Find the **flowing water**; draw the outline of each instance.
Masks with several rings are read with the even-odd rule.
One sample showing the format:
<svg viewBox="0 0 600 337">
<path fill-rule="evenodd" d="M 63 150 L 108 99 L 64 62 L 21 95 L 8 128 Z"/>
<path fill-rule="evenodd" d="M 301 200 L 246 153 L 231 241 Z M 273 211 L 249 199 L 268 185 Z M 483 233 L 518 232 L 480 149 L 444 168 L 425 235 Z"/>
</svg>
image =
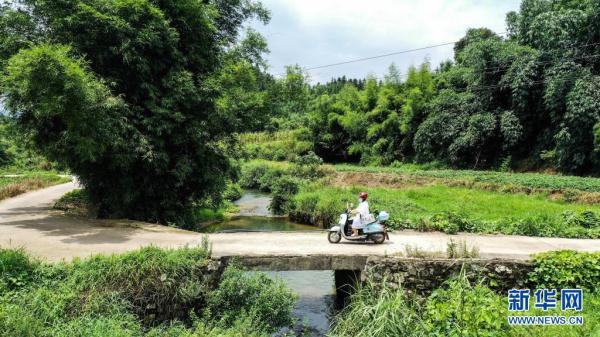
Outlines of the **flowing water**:
<svg viewBox="0 0 600 337">
<path fill-rule="evenodd" d="M 262 216 L 237 216 L 229 220 L 208 225 L 200 229 L 201 232 L 209 233 L 222 232 L 262 231 L 313 231 L 318 229 L 313 226 L 297 224 L 290 221 L 285 218 Z"/>
<path fill-rule="evenodd" d="M 297 321 L 293 328 L 295 334 L 301 336 L 324 336 L 328 331 L 332 316 L 335 311 L 335 285 L 333 271 L 280 271 L 278 272 L 266 272 L 269 276 L 282 279 L 299 297 L 294 309 L 294 315 Z M 244 194 L 242 198 L 235 202 L 240 210 L 239 214 L 229 220 L 209 225 L 201 228 L 201 232 L 213 233 L 217 232 L 248 231 L 313 231 L 319 229 L 313 226 L 297 224 L 290 221 L 286 218 L 272 216 L 268 209 L 271 197 L 267 194 L 251 191 Z M 291 332 L 287 329 L 279 332 L 278 335 Z M 326 240 L 325 234 L 322 239 Z"/>
</svg>

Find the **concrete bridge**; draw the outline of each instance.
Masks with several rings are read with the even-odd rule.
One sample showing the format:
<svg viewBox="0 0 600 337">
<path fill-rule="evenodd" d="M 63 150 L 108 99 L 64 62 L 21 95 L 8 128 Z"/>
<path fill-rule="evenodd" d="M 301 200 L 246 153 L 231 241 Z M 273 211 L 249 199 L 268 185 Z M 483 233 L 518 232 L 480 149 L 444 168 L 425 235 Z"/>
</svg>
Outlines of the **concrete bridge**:
<svg viewBox="0 0 600 337">
<path fill-rule="evenodd" d="M 451 259 L 430 257 L 422 258 L 416 258 L 355 255 L 280 255 L 278 256 L 225 256 L 212 258 L 221 266 L 221 270 L 226 266 L 232 264 L 245 267 L 251 270 L 268 271 L 313 270 L 333 270 L 336 287 L 338 291 L 345 298 L 344 294 L 350 294 L 356 282 L 363 282 L 370 279 L 380 283 L 385 283 L 393 287 L 403 287 L 423 293 L 429 292 L 439 287 L 448 279 L 462 273 L 475 283 L 484 278 L 495 290 L 504 291 L 513 288 L 527 287 L 527 275 L 533 267 L 530 261 L 506 259 L 475 259 L 467 258 Z"/>
</svg>

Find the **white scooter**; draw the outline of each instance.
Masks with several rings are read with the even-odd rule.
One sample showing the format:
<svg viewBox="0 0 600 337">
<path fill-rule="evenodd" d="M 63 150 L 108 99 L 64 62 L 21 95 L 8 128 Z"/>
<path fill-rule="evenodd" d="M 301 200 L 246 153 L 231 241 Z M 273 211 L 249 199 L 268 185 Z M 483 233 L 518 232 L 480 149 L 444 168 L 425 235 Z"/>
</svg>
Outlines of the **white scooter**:
<svg viewBox="0 0 600 337">
<path fill-rule="evenodd" d="M 352 236 L 352 221 L 349 216 L 350 215 L 348 210 L 340 216 L 338 225 L 331 228 L 328 233 L 328 241 L 331 243 L 339 243 L 342 238 L 351 241 L 372 241 L 377 244 L 382 244 L 387 239 L 389 240 L 385 223 L 389 218 L 389 213 L 382 211 L 373 222 L 366 224 L 359 232 L 357 236 Z"/>
</svg>

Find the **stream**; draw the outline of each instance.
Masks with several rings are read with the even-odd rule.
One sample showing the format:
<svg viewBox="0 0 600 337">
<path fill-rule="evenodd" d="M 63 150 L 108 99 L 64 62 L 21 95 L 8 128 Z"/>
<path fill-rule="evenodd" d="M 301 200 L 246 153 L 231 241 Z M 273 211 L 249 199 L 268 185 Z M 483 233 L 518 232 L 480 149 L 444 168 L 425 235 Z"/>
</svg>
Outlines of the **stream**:
<svg viewBox="0 0 600 337">
<path fill-rule="evenodd" d="M 293 312 L 296 322 L 293 328 L 294 334 L 300 336 L 326 336 L 332 317 L 335 313 L 335 289 L 334 274 L 332 270 L 320 271 L 290 271 L 266 272 L 270 277 L 282 279 L 287 285 L 291 289 L 299 296 Z M 240 211 L 236 216 L 229 220 L 202 227 L 199 231 L 207 233 L 251 231 L 314 231 L 319 229 L 315 227 L 294 223 L 283 217 L 272 216 L 268 208 L 271 199 L 268 194 L 254 191 L 247 191 L 240 199 L 235 202 Z M 275 335 L 290 333 L 289 329 L 284 329 Z M 323 239 L 327 240 L 324 234 Z"/>
</svg>

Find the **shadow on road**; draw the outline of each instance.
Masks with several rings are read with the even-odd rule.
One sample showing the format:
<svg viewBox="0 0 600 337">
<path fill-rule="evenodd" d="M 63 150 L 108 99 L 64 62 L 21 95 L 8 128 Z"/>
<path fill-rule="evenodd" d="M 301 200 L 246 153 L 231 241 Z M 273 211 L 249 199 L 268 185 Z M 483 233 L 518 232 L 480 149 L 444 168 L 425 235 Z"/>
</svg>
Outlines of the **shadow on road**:
<svg viewBox="0 0 600 337">
<path fill-rule="evenodd" d="M 84 221 L 80 218 L 58 215 L 51 215 L 43 218 L 33 219 L 17 220 L 0 223 L 0 227 L 5 226 L 11 226 L 24 229 L 37 231 L 45 236 L 58 236 L 65 237 L 59 240 L 64 243 L 91 244 L 110 244 L 128 242 L 138 229 L 127 221 L 121 220 L 100 220 L 86 219 Z"/>
</svg>

